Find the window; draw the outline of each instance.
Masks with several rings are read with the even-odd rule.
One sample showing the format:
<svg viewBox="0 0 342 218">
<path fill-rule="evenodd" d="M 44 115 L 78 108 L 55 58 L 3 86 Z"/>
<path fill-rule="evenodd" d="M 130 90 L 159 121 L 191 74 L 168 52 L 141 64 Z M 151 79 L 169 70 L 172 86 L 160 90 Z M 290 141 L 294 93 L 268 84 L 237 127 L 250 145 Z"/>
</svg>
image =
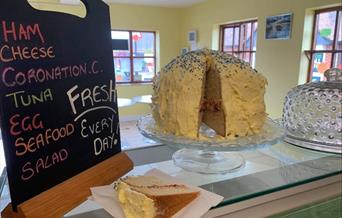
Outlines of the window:
<svg viewBox="0 0 342 218">
<path fill-rule="evenodd" d="M 341 6 L 336 8 L 324 9 L 315 11 L 314 24 L 313 35 L 312 39 L 311 50 L 305 52 L 310 61 L 309 70 L 307 81 L 321 81 L 325 80 L 323 73 L 326 70 L 333 67 L 342 69 L 342 39 Z"/>
<path fill-rule="evenodd" d="M 231 54 L 249 63 L 254 69 L 255 65 L 256 44 L 257 34 L 257 24 L 258 26 L 256 19 L 251 21 L 242 22 L 230 24 L 220 26 L 220 42 L 221 51 Z"/>
<path fill-rule="evenodd" d="M 115 73 L 117 83 L 134 83 L 151 82 L 155 75 L 156 69 L 156 32 L 138 31 L 112 31 L 112 40 L 113 54 Z"/>
</svg>

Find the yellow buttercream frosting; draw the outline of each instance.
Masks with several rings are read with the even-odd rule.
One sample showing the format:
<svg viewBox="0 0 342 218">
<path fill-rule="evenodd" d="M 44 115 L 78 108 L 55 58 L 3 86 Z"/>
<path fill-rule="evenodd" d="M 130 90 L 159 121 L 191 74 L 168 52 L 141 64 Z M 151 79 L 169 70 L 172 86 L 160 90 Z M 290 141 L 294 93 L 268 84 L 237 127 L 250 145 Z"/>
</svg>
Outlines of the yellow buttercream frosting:
<svg viewBox="0 0 342 218">
<path fill-rule="evenodd" d="M 220 99 L 216 100 L 221 103 L 219 110 L 223 111 L 224 117 L 224 130 L 226 138 L 245 136 L 258 133 L 261 129 L 266 119 L 264 96 L 267 82 L 264 76 L 252 69 L 250 65 L 231 55 L 216 51 L 205 49 L 190 52 L 176 58 L 162 69 L 158 74 L 154 80 L 154 91 L 152 97 L 152 114 L 156 122 L 157 128 L 163 132 L 185 137 L 195 138 L 199 137 L 199 127 L 202 122 L 202 116 L 201 105 L 204 98 L 204 93 L 206 86 L 206 75 L 210 69 L 214 69 L 209 72 L 218 73 L 217 87 L 220 87 Z"/>
<path fill-rule="evenodd" d="M 127 218 L 169 218 L 187 205 L 196 198 L 198 197 L 199 191 L 181 184 L 177 184 L 161 180 L 159 178 L 151 176 L 129 176 L 119 180 L 116 184 L 117 196 L 121 206 Z"/>
<path fill-rule="evenodd" d="M 126 183 L 120 182 L 118 185 L 117 193 L 118 199 L 122 207 L 125 214 L 126 218 L 154 218 L 156 215 L 156 209 L 153 200 L 145 195 L 131 189 Z"/>
</svg>

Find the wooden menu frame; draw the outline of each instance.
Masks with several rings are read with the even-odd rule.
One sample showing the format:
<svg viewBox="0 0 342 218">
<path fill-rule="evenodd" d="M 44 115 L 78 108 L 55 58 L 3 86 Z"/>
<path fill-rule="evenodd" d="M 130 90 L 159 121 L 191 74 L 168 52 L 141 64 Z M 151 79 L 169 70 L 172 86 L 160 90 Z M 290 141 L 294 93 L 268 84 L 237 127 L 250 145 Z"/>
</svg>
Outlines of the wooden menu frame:
<svg viewBox="0 0 342 218">
<path fill-rule="evenodd" d="M 125 152 L 121 152 L 92 167 L 69 179 L 34 197 L 17 206 L 18 212 L 14 212 L 10 203 L 1 213 L 1 218 L 60 218 L 69 211 L 83 202 L 91 195 L 90 191 L 90 187 L 104 185 L 108 185 L 128 172 L 133 168 L 133 164 Z"/>
</svg>

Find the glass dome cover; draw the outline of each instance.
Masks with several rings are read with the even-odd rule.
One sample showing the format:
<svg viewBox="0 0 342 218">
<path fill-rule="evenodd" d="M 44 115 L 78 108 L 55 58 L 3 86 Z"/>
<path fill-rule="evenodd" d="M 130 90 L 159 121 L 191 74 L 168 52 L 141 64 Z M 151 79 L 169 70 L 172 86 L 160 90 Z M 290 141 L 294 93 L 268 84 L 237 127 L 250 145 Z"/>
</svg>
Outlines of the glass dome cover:
<svg viewBox="0 0 342 218">
<path fill-rule="evenodd" d="M 334 68 L 326 71 L 325 74 L 327 81 L 323 82 L 313 82 L 298 86 L 293 89 L 286 95 L 283 113 L 283 124 L 286 131 L 285 141 L 300 146 L 316 150 L 338 153 L 342 153 L 342 73 L 340 69 Z"/>
</svg>

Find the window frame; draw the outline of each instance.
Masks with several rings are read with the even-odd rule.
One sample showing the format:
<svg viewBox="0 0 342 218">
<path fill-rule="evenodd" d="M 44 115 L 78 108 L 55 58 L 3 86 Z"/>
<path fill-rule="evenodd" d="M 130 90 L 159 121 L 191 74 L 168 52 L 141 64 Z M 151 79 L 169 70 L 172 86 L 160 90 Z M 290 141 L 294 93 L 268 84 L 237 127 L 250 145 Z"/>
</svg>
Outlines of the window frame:
<svg viewBox="0 0 342 218">
<path fill-rule="evenodd" d="M 252 20 L 248 20 L 226 24 L 224 24 L 219 26 L 220 31 L 219 36 L 220 34 L 219 43 L 220 41 L 219 47 L 222 52 L 234 55 L 234 56 L 238 55 L 238 59 L 239 58 L 241 53 L 249 54 L 249 62 L 248 62 L 252 67 L 252 58 L 253 52 L 255 57 L 256 57 L 256 50 L 257 49 L 253 50 L 253 39 L 254 35 L 253 31 L 255 23 L 259 23 L 257 19 L 250 19 Z M 244 24 L 248 24 L 246 23 L 251 23 L 251 30 L 250 28 L 251 33 L 251 37 L 249 50 L 243 49 L 244 50 L 239 49 L 241 48 L 241 40 L 240 35 L 241 37 L 241 26 Z M 224 51 L 225 38 L 224 36 L 226 27 L 227 28 L 232 28 L 233 30 L 232 47 L 232 51 Z M 235 28 L 238 27 L 239 29 L 239 36 L 238 47 L 237 51 L 234 50 L 235 32 Z M 246 30 L 244 33 L 244 39 L 246 39 Z"/>
<path fill-rule="evenodd" d="M 342 15 L 342 9 L 341 5 L 336 7 L 327 8 L 316 10 L 314 12 L 314 19 L 311 37 L 311 41 L 310 50 L 308 50 L 304 51 L 309 61 L 309 63 L 307 75 L 307 82 L 311 82 L 312 81 L 312 77 L 313 75 L 312 70 L 314 66 L 314 57 L 316 53 L 322 53 L 331 54 L 331 57 L 330 68 L 333 66 L 334 62 L 335 55 L 338 53 L 342 53 L 342 50 L 337 50 L 336 45 L 337 36 L 338 32 L 338 26 L 339 22 L 338 17 Z M 317 23 L 317 18 L 319 14 L 329 12 L 333 12 L 331 11 L 336 11 L 336 15 L 335 20 L 336 18 L 334 29 L 334 36 L 332 44 L 333 44 L 332 50 L 315 50 L 316 44 L 316 34 L 318 26 Z"/>
<path fill-rule="evenodd" d="M 117 31 L 128 32 L 129 34 L 129 56 L 115 56 L 113 51 L 115 50 L 113 49 L 112 48 L 113 58 L 113 62 L 115 58 L 128 58 L 130 61 L 130 81 L 128 81 L 120 82 L 116 81 L 117 84 L 135 84 L 152 83 L 152 79 L 149 81 L 134 81 L 134 71 L 133 73 L 134 67 L 134 59 L 145 58 L 153 58 L 154 60 L 154 76 L 156 76 L 156 70 L 157 72 L 156 65 L 157 67 L 156 61 L 157 57 L 156 50 L 156 40 L 157 42 L 156 35 L 156 31 L 138 30 L 131 30 L 115 29 L 110 30 L 113 31 Z M 133 53 L 133 43 L 132 34 L 134 32 L 149 33 L 153 33 L 154 37 L 154 44 L 153 42 L 154 48 L 154 55 L 152 56 L 134 56 Z M 114 65 L 114 77 L 115 75 L 115 63 Z"/>
</svg>

